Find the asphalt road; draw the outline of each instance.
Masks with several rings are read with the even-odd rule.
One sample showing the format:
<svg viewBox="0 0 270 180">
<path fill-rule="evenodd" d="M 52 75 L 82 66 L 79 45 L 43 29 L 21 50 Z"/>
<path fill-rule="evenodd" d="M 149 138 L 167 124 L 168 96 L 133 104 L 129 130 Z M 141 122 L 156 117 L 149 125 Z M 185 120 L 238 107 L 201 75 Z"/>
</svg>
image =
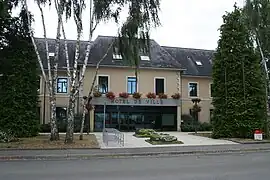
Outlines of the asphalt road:
<svg viewBox="0 0 270 180">
<path fill-rule="evenodd" d="M 124 158 L 120 159 L 103 159 L 81 160 L 49 161 L 12 161 L 0 162 L 0 179 L 3 180 L 82 180 L 167 180 L 249 180 L 270 180 L 270 152 L 260 153 L 235 154 L 217 155 L 204 155 L 200 156 L 196 155 L 191 155 L 175 157 Z"/>
</svg>

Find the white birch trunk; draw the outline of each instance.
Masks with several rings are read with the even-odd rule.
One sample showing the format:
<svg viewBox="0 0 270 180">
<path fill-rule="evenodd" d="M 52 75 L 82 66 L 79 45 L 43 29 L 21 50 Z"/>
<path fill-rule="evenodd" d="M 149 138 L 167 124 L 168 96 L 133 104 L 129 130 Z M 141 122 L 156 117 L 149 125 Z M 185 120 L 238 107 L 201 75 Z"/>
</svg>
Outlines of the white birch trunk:
<svg viewBox="0 0 270 180">
<path fill-rule="evenodd" d="M 68 115 L 67 130 L 66 134 L 65 143 L 73 143 L 74 124 L 74 120 L 75 102 L 75 97 L 76 85 L 75 87 L 77 74 L 78 63 L 80 43 L 80 39 L 82 31 L 81 23 L 76 18 L 74 14 L 75 23 L 76 21 L 77 31 L 77 38 L 74 63 L 73 70 L 73 72 L 71 80 L 71 85 L 69 98 Z M 82 8 L 81 6 L 79 14 L 81 20 L 82 17 Z M 82 3 L 80 4 L 82 7 Z M 79 1 L 81 2 L 83 1 Z"/>
<path fill-rule="evenodd" d="M 83 111 L 81 123 L 80 133 L 79 140 L 83 140 L 83 132 L 85 120 L 86 110 L 87 112 L 86 105 L 86 100 L 88 99 L 84 99 L 83 102 Z"/>
<path fill-rule="evenodd" d="M 80 87 L 82 86 L 82 82 L 83 82 L 86 69 L 88 61 L 91 48 L 91 44 L 92 36 L 96 26 L 98 23 L 97 21 L 95 27 L 93 27 L 94 20 L 93 11 L 93 7 L 92 9 L 93 4 L 93 0 L 90 0 L 90 14 L 89 18 L 90 20 L 89 35 L 87 47 L 85 55 L 85 57 L 82 69 L 81 75 L 75 92 L 75 96 L 79 91 Z"/>
<path fill-rule="evenodd" d="M 55 85 L 53 77 L 52 79 L 51 64 L 49 54 L 48 42 L 47 38 L 45 21 L 44 16 L 43 10 L 39 1 L 37 2 L 41 15 L 42 23 L 44 34 L 45 43 L 46 53 L 47 63 L 48 67 L 49 83 L 49 90 L 50 108 L 50 114 L 51 112 L 50 118 L 51 130 L 51 134 L 50 141 L 59 140 L 59 136 L 57 127 L 56 112 L 56 107 L 55 88 L 56 88 Z M 54 68 L 57 68 L 57 65 L 54 65 Z"/>
<path fill-rule="evenodd" d="M 63 7 L 59 7 L 56 0 L 55 1 L 55 6 L 57 10 L 58 18 L 57 30 L 56 41 L 55 50 L 54 65 L 53 82 L 53 86 L 52 91 L 54 104 L 53 102 L 52 107 L 52 114 L 53 112 L 52 118 L 54 118 L 55 119 L 51 120 L 55 122 L 55 127 L 53 128 L 56 132 L 55 131 L 56 136 L 52 139 L 52 136 L 50 140 L 59 140 L 59 136 L 57 127 L 56 110 L 56 96 L 55 98 L 57 85 L 58 69 L 59 51 L 60 42 L 60 38 L 61 34 L 60 33 L 62 21 Z"/>
<path fill-rule="evenodd" d="M 53 112 L 55 104 L 55 98 L 53 97 L 52 88 L 53 84 L 52 83 L 52 79 L 51 72 L 49 55 L 48 50 L 48 43 L 46 34 L 46 30 L 45 26 L 43 10 L 42 9 L 39 1 L 38 0 L 38 4 L 41 14 L 43 27 L 44 33 L 44 37 L 46 45 L 46 56 L 48 63 L 48 68 L 49 76 L 48 80 L 47 78 L 41 58 L 34 38 L 34 34 L 31 27 L 31 23 L 30 16 L 28 8 L 27 0 L 24 0 L 24 4 L 27 12 L 28 22 L 28 26 L 31 39 L 33 45 L 36 53 L 37 57 L 41 70 L 43 78 L 49 89 L 51 109 L 51 135 L 50 140 L 56 140 L 58 136 L 58 135 L 55 118 L 57 116 Z"/>
<path fill-rule="evenodd" d="M 45 72 L 44 68 L 39 52 L 34 38 L 34 34 L 31 26 L 30 13 L 29 15 L 27 0 L 24 0 L 24 4 L 27 14 L 28 24 L 28 28 L 31 40 L 34 47 L 35 52 L 37 56 L 37 58 L 41 71 L 43 78 L 45 82 L 45 83 L 49 83 L 48 82 Z"/>
<path fill-rule="evenodd" d="M 81 131 L 80 136 L 80 140 L 84 139 L 83 138 L 83 128 L 85 119 L 86 109 L 86 105 L 89 105 L 90 108 L 91 95 L 95 86 L 95 84 L 97 76 L 101 62 L 106 58 L 115 41 L 113 41 L 108 48 L 106 52 L 102 58 L 98 61 L 95 72 L 92 82 L 90 90 L 88 94 L 88 96 L 84 102 L 83 107 L 83 112 L 81 126 L 80 133 Z M 88 110 L 88 114 L 90 113 Z"/>
<path fill-rule="evenodd" d="M 65 53 L 66 57 L 67 75 L 70 83 L 71 76 L 70 67 L 69 59 L 68 48 L 67 43 L 66 36 L 63 23 L 62 21 L 62 32 L 64 40 Z"/>
</svg>

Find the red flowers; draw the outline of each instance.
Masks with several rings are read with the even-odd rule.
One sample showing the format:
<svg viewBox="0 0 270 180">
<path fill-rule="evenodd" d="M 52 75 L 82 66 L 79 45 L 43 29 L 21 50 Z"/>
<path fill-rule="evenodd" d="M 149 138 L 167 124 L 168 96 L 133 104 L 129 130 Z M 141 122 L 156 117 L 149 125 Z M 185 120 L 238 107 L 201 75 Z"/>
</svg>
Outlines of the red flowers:
<svg viewBox="0 0 270 180">
<path fill-rule="evenodd" d="M 115 94 L 112 92 L 107 92 L 106 95 L 107 98 L 111 99 L 111 100 L 115 98 Z"/>
<path fill-rule="evenodd" d="M 155 99 L 156 98 L 156 94 L 154 93 L 149 92 L 146 96 L 147 96 L 147 98 L 151 99 Z"/>
<path fill-rule="evenodd" d="M 120 94 L 119 92 L 119 97 L 124 98 L 128 98 L 129 96 L 130 95 L 126 92 L 121 92 Z"/>
<path fill-rule="evenodd" d="M 180 93 L 176 93 L 171 96 L 173 99 L 180 99 L 181 97 Z"/>
<path fill-rule="evenodd" d="M 159 93 L 158 96 L 160 99 L 167 99 L 167 94 L 161 93 Z"/>
</svg>

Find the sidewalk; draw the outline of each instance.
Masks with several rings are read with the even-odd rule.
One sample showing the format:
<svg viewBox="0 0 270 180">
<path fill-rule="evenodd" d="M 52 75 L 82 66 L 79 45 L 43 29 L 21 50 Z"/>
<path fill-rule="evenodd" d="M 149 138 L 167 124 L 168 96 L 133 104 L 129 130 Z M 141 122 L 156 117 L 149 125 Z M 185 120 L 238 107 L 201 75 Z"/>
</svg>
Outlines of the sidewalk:
<svg viewBox="0 0 270 180">
<path fill-rule="evenodd" d="M 182 146 L 196 146 L 217 145 L 222 145 L 239 144 L 234 142 L 226 140 L 218 139 L 213 139 L 205 137 L 199 136 L 191 135 L 187 132 L 163 132 L 171 135 L 177 137 L 177 139 L 183 142 L 183 144 L 172 144 L 156 145 L 152 145 L 146 142 L 145 140 L 149 138 L 137 138 L 133 136 L 135 132 L 123 132 L 125 138 L 124 139 L 124 147 L 120 147 L 123 148 L 133 148 L 160 147 Z M 103 143 L 102 138 L 102 133 L 94 133 L 100 145 L 101 149 L 107 149 L 120 148 L 118 144 L 114 144 L 113 142 L 109 142 L 109 145 L 107 146 Z"/>
<path fill-rule="evenodd" d="M 193 146 L 187 146 L 155 147 L 133 148 L 126 148 L 104 149 L 81 149 L 59 150 L 0 150 L 0 161 L 11 160 L 54 160 L 77 159 L 103 158 L 123 157 L 138 156 L 165 156 L 170 155 L 193 154 L 201 154 L 224 153 L 243 152 L 266 151 L 270 151 L 270 144 L 232 144 L 230 145 L 215 145 Z"/>
</svg>

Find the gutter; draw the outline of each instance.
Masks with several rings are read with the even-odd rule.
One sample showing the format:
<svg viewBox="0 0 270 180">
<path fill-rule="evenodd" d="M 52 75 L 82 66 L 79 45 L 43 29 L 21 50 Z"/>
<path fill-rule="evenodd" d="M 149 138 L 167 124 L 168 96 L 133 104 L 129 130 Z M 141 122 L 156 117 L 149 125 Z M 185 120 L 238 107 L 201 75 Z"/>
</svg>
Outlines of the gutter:
<svg viewBox="0 0 270 180">
<path fill-rule="evenodd" d="M 177 71 L 184 71 L 187 69 L 181 68 L 162 68 L 146 67 L 140 67 L 140 69 L 145 69 L 158 70 L 162 70 Z M 132 69 L 132 67 L 128 66 L 123 66 L 107 65 L 100 65 L 100 67 L 116 68 L 128 68 Z M 86 66 L 91 67 L 96 67 L 96 65 L 94 64 L 89 64 Z M 81 65 L 80 63 L 79 65 Z"/>
<path fill-rule="evenodd" d="M 212 76 L 200 76 L 194 75 L 196 76 L 192 75 L 186 75 L 182 74 L 183 77 L 198 78 L 207 78 L 212 79 Z"/>
</svg>

